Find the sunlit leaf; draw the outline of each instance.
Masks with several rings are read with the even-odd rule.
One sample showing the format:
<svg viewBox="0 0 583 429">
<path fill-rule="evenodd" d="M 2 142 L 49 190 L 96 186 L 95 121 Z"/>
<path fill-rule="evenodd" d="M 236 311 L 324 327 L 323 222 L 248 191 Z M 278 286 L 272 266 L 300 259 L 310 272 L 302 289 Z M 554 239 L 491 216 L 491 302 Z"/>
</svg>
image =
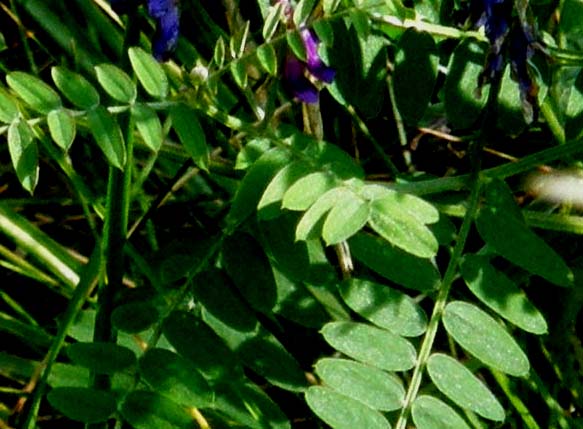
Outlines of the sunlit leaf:
<svg viewBox="0 0 583 429">
<path fill-rule="evenodd" d="M 115 100 L 123 103 L 132 104 L 135 100 L 137 96 L 137 89 L 135 84 L 126 73 L 115 65 L 105 63 L 95 67 L 96 76 L 99 83 L 106 92 Z"/>
<path fill-rule="evenodd" d="M 130 61 L 133 69 L 139 81 L 148 94 L 156 98 L 165 98 L 168 93 L 168 80 L 162 67 L 158 61 L 150 54 L 139 47 L 131 47 L 128 51 Z"/>
<path fill-rule="evenodd" d="M 145 104 L 137 103 L 132 106 L 131 111 L 135 121 L 138 131 L 147 147 L 156 152 L 160 149 L 163 139 L 163 132 L 159 117 L 155 111 Z"/>
<path fill-rule="evenodd" d="M 29 125 L 23 121 L 17 120 L 12 122 L 8 129 L 8 147 L 13 166 L 20 182 L 24 189 L 31 193 L 34 191 L 38 181 L 39 168 L 38 149 L 34 137 L 33 132 Z"/>
<path fill-rule="evenodd" d="M 333 390 L 326 387 L 313 386 L 308 389 L 306 396 L 306 401 L 315 414 L 328 424 L 332 429 L 352 429 L 356 428 L 379 429 L 390 429 L 390 425 L 383 415 L 369 407 L 363 403 L 338 393 Z"/>
<path fill-rule="evenodd" d="M 403 338 L 389 331 L 383 330 L 366 324 L 351 322 L 331 322 L 324 326 L 322 333 L 327 342 L 336 349 L 350 357 L 378 368 L 393 371 L 404 371 L 410 369 L 414 366 L 416 357 L 415 349 L 412 344 Z"/>
<path fill-rule="evenodd" d="M 369 204 L 354 193 L 346 191 L 336 203 L 327 216 L 322 228 L 322 236 L 327 245 L 331 245 L 336 244 L 345 240 L 357 233 L 366 223 L 369 217 Z"/>
<path fill-rule="evenodd" d="M 10 72 L 6 77 L 6 81 L 9 87 L 16 92 L 19 97 L 33 109 L 41 113 L 46 114 L 53 110 L 61 107 L 62 103 L 58 94 L 49 86 L 37 77 L 20 71 Z"/>
<path fill-rule="evenodd" d="M 450 335 L 467 351 L 483 363 L 508 374 L 516 376 L 526 376 L 530 368 L 528 358 L 514 339 L 497 321 L 474 305 L 466 302 L 454 301 L 446 306 L 443 317 L 444 326 Z"/>
<path fill-rule="evenodd" d="M 75 138 L 76 134 L 76 123 L 68 111 L 63 109 L 58 109 L 50 112 L 47 117 L 47 121 L 49 128 L 50 135 L 57 145 L 66 151 L 69 149 Z"/>
<path fill-rule="evenodd" d="M 401 382 L 395 377 L 379 369 L 353 361 L 345 359 L 324 358 L 319 360 L 316 365 L 315 370 L 326 386 L 344 395 L 361 402 L 376 410 L 387 411 L 399 410 L 402 406 L 405 395 L 405 390 Z"/>
<path fill-rule="evenodd" d="M 51 76 L 57 87 L 69 101 L 77 107 L 87 110 L 91 109 L 99 105 L 100 101 L 99 94 L 92 84 L 80 74 L 73 72 L 62 66 L 56 66 L 51 69 Z"/>
<path fill-rule="evenodd" d="M 432 355 L 429 359 L 427 364 L 427 368 L 430 378 L 439 390 L 455 403 L 462 408 L 470 410 L 489 420 L 499 421 L 503 421 L 505 417 L 504 409 L 494 395 L 481 380 L 476 377 L 472 372 L 457 360 L 446 355 L 437 353 Z"/>
<path fill-rule="evenodd" d="M 420 395 L 414 400 L 412 408 L 412 417 L 417 429 L 470 429 L 466 422 L 448 405 L 438 399 L 428 395 Z"/>
<path fill-rule="evenodd" d="M 206 142 L 206 135 L 200 124 L 196 110 L 195 110 L 183 103 L 179 103 L 172 107 L 170 111 L 170 116 L 172 120 L 172 125 L 178 135 L 181 142 L 198 167 L 207 171 L 210 159 L 210 155 L 208 146 Z"/>
<path fill-rule="evenodd" d="M 125 146 L 120 126 L 110 113 L 102 106 L 98 106 L 97 108 L 89 111 L 87 117 L 91 132 L 97 144 L 104 154 L 111 165 L 120 169 L 123 169 L 126 157 Z"/>
</svg>

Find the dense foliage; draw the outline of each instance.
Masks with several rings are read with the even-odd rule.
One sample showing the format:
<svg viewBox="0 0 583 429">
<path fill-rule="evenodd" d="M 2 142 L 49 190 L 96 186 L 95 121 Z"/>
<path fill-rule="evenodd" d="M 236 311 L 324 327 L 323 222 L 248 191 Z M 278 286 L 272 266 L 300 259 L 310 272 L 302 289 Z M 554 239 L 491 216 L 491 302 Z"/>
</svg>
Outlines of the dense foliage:
<svg viewBox="0 0 583 429">
<path fill-rule="evenodd" d="M 583 428 L 583 409 L 583 261 L 579 247 L 583 227 L 580 172 L 583 153 L 583 4 L 576 0 L 444 0 L 222 0 L 13 0 L 0 2 L 0 342 L 0 429 L 69 427 L 158 429 L 187 428 L 315 428 L 352 429 Z"/>
</svg>

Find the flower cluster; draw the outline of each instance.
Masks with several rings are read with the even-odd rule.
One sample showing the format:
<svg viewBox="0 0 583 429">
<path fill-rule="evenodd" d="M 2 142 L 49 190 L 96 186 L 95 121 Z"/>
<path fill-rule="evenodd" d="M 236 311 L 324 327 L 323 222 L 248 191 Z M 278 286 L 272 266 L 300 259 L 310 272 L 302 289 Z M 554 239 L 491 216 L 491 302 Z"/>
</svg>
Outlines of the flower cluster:
<svg viewBox="0 0 583 429">
<path fill-rule="evenodd" d="M 152 49 L 154 57 L 161 61 L 167 60 L 170 54 L 176 46 L 179 35 L 180 10 L 178 0 L 147 0 L 147 7 L 149 15 L 156 20 L 156 33 L 152 45 Z M 113 9 L 120 14 L 127 13 L 133 1 L 136 6 L 139 1 L 133 0 L 110 0 Z"/>
<path fill-rule="evenodd" d="M 536 112 L 538 88 L 532 76 L 528 62 L 533 55 L 536 42 L 534 34 L 534 26 L 526 21 L 526 11 L 519 11 L 518 18 L 512 16 L 513 4 L 512 0 L 476 0 L 474 6 L 479 12 L 479 17 L 476 23 L 477 27 L 484 26 L 485 33 L 490 43 L 490 50 L 485 67 L 479 78 L 479 88 L 488 82 L 501 77 L 505 63 L 505 54 L 507 54 L 512 70 L 512 77 L 518 82 L 524 115 L 528 122 L 532 121 Z"/>
<path fill-rule="evenodd" d="M 314 31 L 306 28 L 301 28 L 300 33 L 306 53 L 306 61 L 304 62 L 291 53 L 287 54 L 284 67 L 284 84 L 296 98 L 305 103 L 316 103 L 318 100 L 318 90 L 316 86 L 308 77 L 309 75 L 314 80 L 327 83 L 331 83 L 335 76 L 335 70 L 324 64 L 318 52 L 319 41 Z"/>
</svg>

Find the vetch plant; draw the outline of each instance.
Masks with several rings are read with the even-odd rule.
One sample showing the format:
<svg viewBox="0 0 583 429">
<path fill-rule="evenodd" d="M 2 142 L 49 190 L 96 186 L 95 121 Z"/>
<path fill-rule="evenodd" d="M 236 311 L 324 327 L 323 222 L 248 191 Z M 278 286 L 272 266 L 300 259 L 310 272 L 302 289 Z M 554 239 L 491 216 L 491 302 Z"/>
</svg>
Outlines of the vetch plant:
<svg viewBox="0 0 583 429">
<path fill-rule="evenodd" d="M 0 414 L 8 427 L 38 428 L 84 424 L 92 427 L 173 428 L 404 428 L 432 429 L 506 427 L 577 429 L 581 424 L 581 261 L 578 244 L 582 217 L 561 198 L 540 200 L 524 178 L 537 169 L 557 178 L 556 167 L 577 166 L 581 157 L 581 56 L 578 43 L 583 12 L 574 1 L 551 6 L 510 0 L 479 2 L 473 17 L 465 2 L 294 1 L 218 2 L 181 1 L 111 2 L 112 9 L 101 0 L 71 3 L 14 0 L 12 14 L 33 30 L 14 40 L 6 31 L 0 90 L 0 139 L 4 140 L 3 198 L 0 202 L 1 333 L 11 340 L 0 354 Z"/>
</svg>

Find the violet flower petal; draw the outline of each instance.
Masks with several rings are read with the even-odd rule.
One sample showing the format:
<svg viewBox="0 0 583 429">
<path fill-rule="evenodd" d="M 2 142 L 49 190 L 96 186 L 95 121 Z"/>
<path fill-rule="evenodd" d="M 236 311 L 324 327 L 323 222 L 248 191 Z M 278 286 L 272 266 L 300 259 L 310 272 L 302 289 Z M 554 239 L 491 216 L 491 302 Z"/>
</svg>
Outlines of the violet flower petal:
<svg viewBox="0 0 583 429">
<path fill-rule="evenodd" d="M 304 74 L 306 67 L 306 65 L 294 56 L 290 54 L 286 58 L 284 66 L 284 84 L 287 90 L 289 91 L 302 102 L 311 104 L 317 102 L 319 97 L 317 88 L 309 80 Z"/>
<path fill-rule="evenodd" d="M 179 28 L 180 12 L 177 0 L 148 0 L 148 12 L 157 22 L 157 27 L 156 34 L 153 41 L 153 53 L 155 58 L 162 61 L 168 59 L 169 55 L 175 48 L 179 37 Z"/>
<path fill-rule="evenodd" d="M 331 83 L 335 76 L 335 70 L 332 68 L 324 64 L 318 52 L 319 41 L 314 31 L 304 28 L 300 31 L 300 35 L 303 41 L 306 52 L 306 62 L 308 71 L 317 79 L 326 83 Z"/>
</svg>

